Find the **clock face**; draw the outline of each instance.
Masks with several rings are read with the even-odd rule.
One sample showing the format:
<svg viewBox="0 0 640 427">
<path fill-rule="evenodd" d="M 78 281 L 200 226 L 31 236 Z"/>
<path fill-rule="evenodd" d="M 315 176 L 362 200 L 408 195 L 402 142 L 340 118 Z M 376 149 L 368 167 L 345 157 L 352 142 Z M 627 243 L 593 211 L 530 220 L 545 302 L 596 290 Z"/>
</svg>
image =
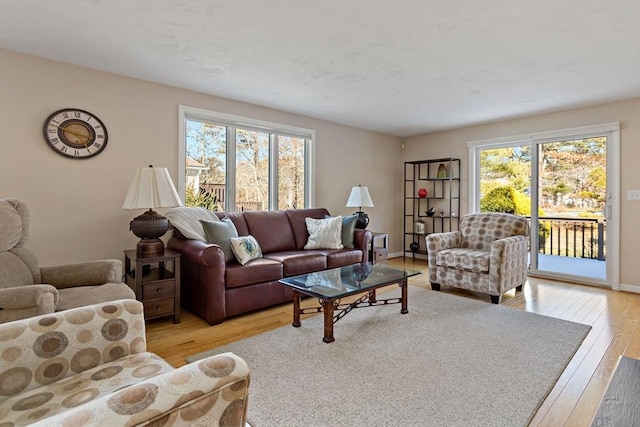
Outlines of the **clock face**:
<svg viewBox="0 0 640 427">
<path fill-rule="evenodd" d="M 69 108 L 56 111 L 49 116 L 45 121 L 43 128 L 43 132 L 45 140 L 50 147 L 56 152 L 66 157 L 77 159 L 84 159 L 92 157 L 100 153 L 105 149 L 108 138 L 107 130 L 102 121 L 92 114 L 86 111 L 78 109 Z"/>
</svg>

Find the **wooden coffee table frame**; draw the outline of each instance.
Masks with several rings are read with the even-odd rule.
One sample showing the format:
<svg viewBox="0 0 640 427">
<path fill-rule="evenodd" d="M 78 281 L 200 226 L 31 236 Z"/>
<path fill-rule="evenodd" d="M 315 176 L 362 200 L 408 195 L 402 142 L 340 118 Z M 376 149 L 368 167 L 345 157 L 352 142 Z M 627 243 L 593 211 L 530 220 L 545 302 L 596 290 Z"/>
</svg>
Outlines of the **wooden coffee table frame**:
<svg viewBox="0 0 640 427">
<path fill-rule="evenodd" d="M 324 320 L 324 333 L 323 342 L 328 343 L 335 341 L 334 334 L 334 324 L 348 313 L 355 308 L 367 307 L 391 304 L 401 304 L 401 313 L 404 314 L 408 313 L 408 295 L 407 288 L 409 278 L 405 277 L 400 280 L 384 283 L 374 287 L 370 287 L 361 291 L 366 294 L 351 303 L 340 303 L 341 298 L 321 297 L 314 293 L 293 288 L 293 321 L 292 326 L 297 327 L 301 326 L 300 315 L 305 314 L 323 312 Z M 401 290 L 401 298 L 384 299 L 378 300 L 376 297 L 376 289 L 387 286 L 392 285 L 397 283 Z M 316 307 L 300 308 L 301 297 L 303 294 L 318 299 L 320 306 Z"/>
</svg>

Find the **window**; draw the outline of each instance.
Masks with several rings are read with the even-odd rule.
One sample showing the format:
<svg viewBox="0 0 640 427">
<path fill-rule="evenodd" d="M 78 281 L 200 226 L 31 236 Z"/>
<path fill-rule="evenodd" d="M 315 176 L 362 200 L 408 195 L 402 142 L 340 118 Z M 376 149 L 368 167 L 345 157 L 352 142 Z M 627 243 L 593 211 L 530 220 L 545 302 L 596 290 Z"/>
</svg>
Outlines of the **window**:
<svg viewBox="0 0 640 427">
<path fill-rule="evenodd" d="M 200 206 L 208 209 L 229 211 L 289 209 L 310 207 L 312 203 L 312 145 L 315 131 L 188 107 L 180 106 L 180 120 L 179 169 L 178 186 L 186 206 Z"/>
</svg>

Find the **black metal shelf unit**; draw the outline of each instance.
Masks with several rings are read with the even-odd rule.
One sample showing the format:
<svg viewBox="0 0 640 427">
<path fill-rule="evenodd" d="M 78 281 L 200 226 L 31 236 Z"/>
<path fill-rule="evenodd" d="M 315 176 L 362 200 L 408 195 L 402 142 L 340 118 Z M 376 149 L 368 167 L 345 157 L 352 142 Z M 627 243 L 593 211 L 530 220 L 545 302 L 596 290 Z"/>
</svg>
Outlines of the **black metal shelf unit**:
<svg viewBox="0 0 640 427">
<path fill-rule="evenodd" d="M 454 158 L 442 158 L 427 160 L 404 162 L 404 257 L 408 253 L 413 255 L 417 253 L 426 254 L 426 234 L 459 230 L 460 202 L 460 180 L 461 166 L 460 159 Z M 432 215 L 428 214 L 429 209 L 433 211 Z"/>
</svg>

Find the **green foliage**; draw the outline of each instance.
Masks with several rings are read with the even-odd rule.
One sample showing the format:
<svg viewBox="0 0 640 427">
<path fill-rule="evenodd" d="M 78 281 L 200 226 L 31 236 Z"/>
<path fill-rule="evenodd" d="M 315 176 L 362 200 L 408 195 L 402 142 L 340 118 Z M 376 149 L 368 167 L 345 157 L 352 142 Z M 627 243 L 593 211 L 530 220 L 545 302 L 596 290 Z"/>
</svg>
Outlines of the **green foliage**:
<svg viewBox="0 0 640 427">
<path fill-rule="evenodd" d="M 511 187 L 501 186 L 502 187 L 497 187 L 488 192 L 480 201 L 480 210 L 483 212 L 503 212 L 526 216 L 530 216 L 530 201 L 529 197 Z"/>
<path fill-rule="evenodd" d="M 192 190 L 186 192 L 185 206 L 192 207 L 202 207 L 212 211 L 217 211 L 221 210 L 219 204 L 219 202 L 216 197 L 204 192 L 196 192 Z"/>
</svg>

